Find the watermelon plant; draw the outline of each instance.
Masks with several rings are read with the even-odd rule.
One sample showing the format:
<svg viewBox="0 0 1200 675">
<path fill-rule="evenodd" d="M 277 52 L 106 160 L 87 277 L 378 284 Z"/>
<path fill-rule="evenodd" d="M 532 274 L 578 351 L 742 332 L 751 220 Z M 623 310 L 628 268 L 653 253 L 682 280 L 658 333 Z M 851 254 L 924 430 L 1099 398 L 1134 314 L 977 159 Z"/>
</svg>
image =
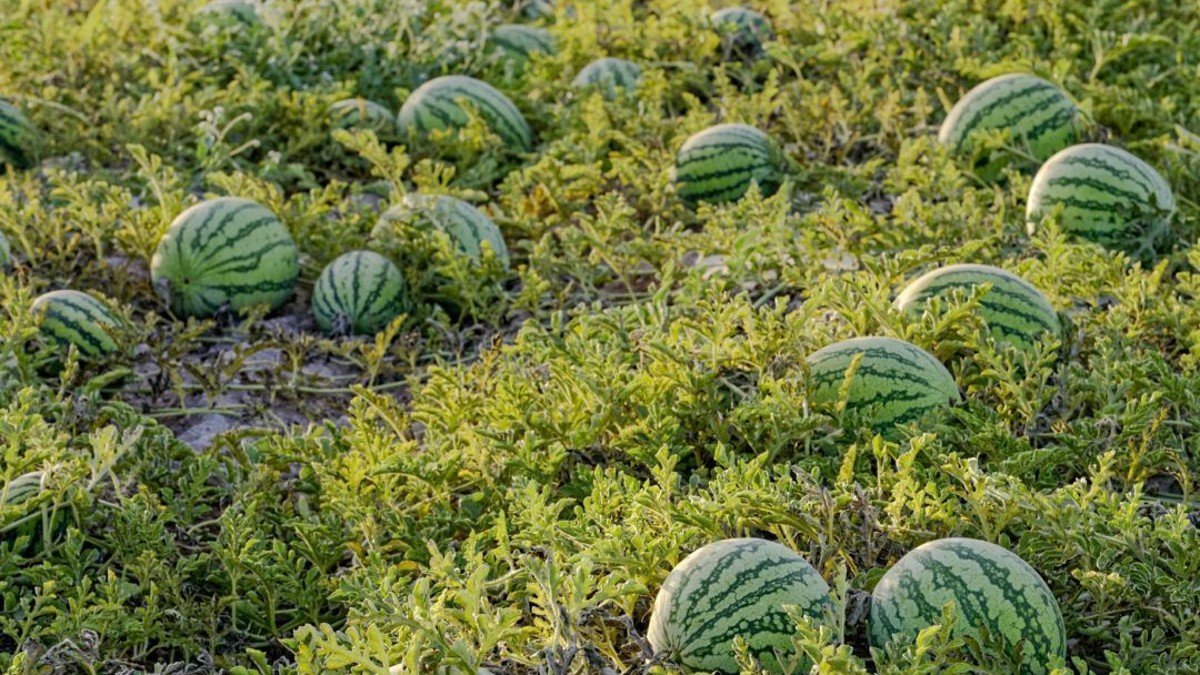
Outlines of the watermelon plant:
<svg viewBox="0 0 1200 675">
<path fill-rule="evenodd" d="M 1034 75 L 1015 73 L 989 79 L 973 88 L 953 106 L 940 128 L 937 139 L 954 154 L 975 158 L 974 172 L 984 181 L 993 181 L 999 177 L 1003 168 L 1016 161 L 1039 164 L 1057 152 L 1076 142 L 1082 134 L 1081 111 L 1066 93 L 1056 85 Z M 1008 145 L 1014 151 L 978 147 L 985 133 L 1008 133 Z"/>
<path fill-rule="evenodd" d="M 527 151 L 532 147 L 533 133 L 523 116 L 510 99 L 490 85 L 474 78 L 456 75 L 434 78 L 413 91 L 403 104 L 398 116 L 400 131 L 411 138 L 423 137 L 435 130 L 458 128 L 466 125 L 470 119 L 465 106 L 475 110 L 501 139 L 521 150 Z"/>
<path fill-rule="evenodd" d="M 394 251 L 404 251 L 408 228 L 427 231 L 440 231 L 445 233 L 462 253 L 477 261 L 481 259 L 485 246 L 507 267 L 509 263 L 509 255 L 503 235 L 491 219 L 476 207 L 460 199 L 447 195 L 434 195 L 419 193 L 409 193 L 398 203 L 383 213 L 372 230 L 371 239 L 385 250 Z"/>
<path fill-rule="evenodd" d="M 896 299 L 895 306 L 899 311 L 919 313 L 925 310 L 931 298 L 945 298 L 955 290 L 970 292 L 986 284 L 989 288 L 980 299 L 980 315 L 992 335 L 1001 343 L 1026 350 L 1044 337 L 1061 338 L 1061 325 L 1057 314 L 1045 295 L 1023 278 L 997 267 L 974 264 L 958 264 L 938 268 L 919 277 L 906 286 Z"/>
<path fill-rule="evenodd" d="M 709 16 L 709 23 L 721 37 L 723 46 L 727 54 L 743 54 L 749 56 L 757 56 L 762 54 L 764 45 L 776 37 L 769 21 L 762 14 L 744 7 L 732 6 L 717 10 Z"/>
<path fill-rule="evenodd" d="M 37 163 L 37 131 L 23 113 L 15 106 L 4 99 L 0 99 L 0 171 L 7 165 L 19 169 L 29 169 Z"/>
<path fill-rule="evenodd" d="M 942 621 L 944 607 L 950 603 L 955 609 L 954 633 L 971 635 L 978 639 L 984 634 L 1020 650 L 1019 672 L 1023 675 L 1043 675 L 1051 672 L 1054 665 L 1063 663 L 1066 655 L 1066 632 L 1059 604 L 1038 572 L 1013 552 L 989 542 L 963 538 L 947 538 L 926 543 L 905 554 L 877 583 L 873 592 L 868 625 L 871 645 L 879 649 L 895 643 L 912 643 L 921 631 Z"/>
<path fill-rule="evenodd" d="M 719 203 L 739 200 L 749 189 L 756 182 L 764 193 L 773 193 L 779 184 L 781 159 L 775 146 L 767 135 L 754 127 L 742 124 L 721 124 L 707 128 L 689 137 L 677 153 L 673 176 L 679 196 L 691 204 L 702 202 Z"/>
<path fill-rule="evenodd" d="M 379 254 L 369 251 L 354 251 L 342 255 L 327 265 L 320 275 L 313 290 L 311 305 L 316 322 L 322 331 L 335 335 L 357 334 L 362 335 L 374 334 L 388 325 L 391 321 L 404 312 L 409 303 L 404 277 L 394 263 Z"/>
<path fill-rule="evenodd" d="M 572 82 L 574 88 L 581 89 L 592 87 L 597 87 L 610 99 L 614 98 L 619 91 L 631 91 L 635 89 L 641 77 L 641 67 L 634 63 L 623 59 L 606 57 L 593 61 L 580 70 Z"/>
<path fill-rule="evenodd" d="M 369 129 L 385 137 L 395 134 L 397 123 L 396 117 L 392 112 L 382 105 L 362 98 L 352 98 L 338 101 L 331 105 L 329 113 L 332 124 L 335 128 L 346 129 Z"/>
<path fill-rule="evenodd" d="M 1058 213 L 1060 226 L 1068 234 L 1112 248 L 1125 250 L 1139 257 L 1151 256 L 1170 243 L 1170 224 L 1176 210 L 1176 202 L 1170 186 L 1160 173 L 1144 161 L 1121 148 L 1095 143 L 1072 146 L 1058 153 L 1043 165 L 1034 178 L 1026 204 L 1027 227 L 1030 234 L 1036 233 L 1043 218 Z"/>
<path fill-rule="evenodd" d="M 89 359 L 100 359 L 116 353 L 119 349 L 116 333 L 120 326 L 120 320 L 108 305 L 91 294 L 73 290 L 58 290 L 41 295 L 32 303 L 32 311 L 42 335 L 63 346 L 74 346 L 82 357 Z"/>
<path fill-rule="evenodd" d="M 251 200 L 232 197 L 221 197 L 203 201 L 182 212 L 172 223 L 160 241 L 151 263 L 151 275 L 156 290 L 174 313 L 181 316 L 207 317 L 225 308 L 237 312 L 256 305 L 266 305 L 275 310 L 293 295 L 299 269 L 297 248 L 287 228 L 269 209 Z"/>
<path fill-rule="evenodd" d="M 818 624 L 829 621 L 832 605 L 829 586 L 807 560 L 782 544 L 755 538 L 737 538 L 711 543 L 691 553 L 671 571 L 655 598 L 647 638 L 657 653 L 665 654 L 680 665 L 697 672 L 740 673 L 733 643 L 740 636 L 765 669 L 772 673 L 784 672 L 784 665 L 798 659 L 791 642 L 795 624 L 784 608 L 791 606 Z"/>
</svg>

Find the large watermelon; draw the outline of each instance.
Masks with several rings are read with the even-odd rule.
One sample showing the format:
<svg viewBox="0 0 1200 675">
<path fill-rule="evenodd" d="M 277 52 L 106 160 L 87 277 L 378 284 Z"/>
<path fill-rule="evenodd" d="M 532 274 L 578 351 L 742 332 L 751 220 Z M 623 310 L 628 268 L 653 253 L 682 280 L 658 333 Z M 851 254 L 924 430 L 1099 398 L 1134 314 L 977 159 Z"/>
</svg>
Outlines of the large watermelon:
<svg viewBox="0 0 1200 675">
<path fill-rule="evenodd" d="M 1034 569 L 1017 555 L 997 545 L 973 539 L 949 538 L 926 543 L 909 552 L 882 577 L 874 589 L 869 618 L 869 639 L 874 648 L 883 648 L 891 642 L 911 643 L 921 630 L 941 621 L 943 606 L 952 603 L 957 607 L 955 634 L 979 636 L 979 627 L 985 627 L 991 637 L 1002 636 L 1011 647 L 1023 642 L 1021 671 L 1022 675 L 1039 675 L 1050 672 L 1051 661 L 1065 659 L 1066 647 L 1065 627 L 1059 605 L 1047 585 Z"/>
<path fill-rule="evenodd" d="M 489 84 L 470 77 L 451 75 L 436 78 L 427 82 L 414 91 L 403 104 L 397 118 L 401 132 L 410 136 L 423 136 L 434 130 L 463 127 L 470 121 L 464 104 L 475 109 L 502 140 L 522 150 L 529 150 L 532 145 L 533 134 L 526 121 L 512 101 Z"/>
<path fill-rule="evenodd" d="M 504 56 L 517 62 L 526 61 L 535 53 L 550 54 L 554 53 L 555 47 L 553 36 L 546 30 L 542 28 L 517 24 L 505 24 L 493 29 L 487 40 L 488 44 L 497 49 Z"/>
<path fill-rule="evenodd" d="M 71 290 L 58 290 L 41 295 L 33 302 L 32 310 L 42 335 L 64 346 L 74 345 L 82 357 L 96 359 L 113 354 L 120 349 L 114 335 L 120 324 L 118 317 L 106 303 L 87 293 Z"/>
<path fill-rule="evenodd" d="M 757 182 L 764 193 L 770 193 L 778 186 L 780 161 L 776 148 L 767 135 L 758 129 L 744 124 L 720 124 L 701 131 L 689 137 L 678 152 L 673 176 L 679 195 L 690 203 L 706 202 L 719 203 L 738 200 L 746 193 L 752 182 Z"/>
<path fill-rule="evenodd" d="M 793 606 L 819 623 L 824 622 L 832 605 L 829 586 L 803 557 L 782 544 L 754 538 L 721 540 L 698 549 L 678 564 L 669 574 L 655 600 L 647 638 L 657 653 L 667 653 L 677 663 L 695 671 L 729 673 L 740 673 L 732 645 L 735 637 L 741 636 L 753 654 L 769 672 L 782 672 L 776 653 L 786 658 L 793 655 L 791 640 L 796 626 L 783 607 Z"/>
<path fill-rule="evenodd" d="M 1039 162 L 1077 141 L 1082 132 L 1080 110 L 1064 91 L 1050 82 L 1030 74 L 1010 74 L 990 79 L 976 86 L 955 104 L 940 128 L 939 141 L 957 155 L 971 154 L 978 133 L 1009 130 L 1012 145 Z M 978 158 L 975 172 L 981 179 L 989 181 L 996 179 L 1004 167 L 1014 160 L 1014 155 L 1006 152 L 994 152 Z"/>
<path fill-rule="evenodd" d="M 7 164 L 19 169 L 26 169 L 35 165 L 37 160 L 38 135 L 32 124 L 18 108 L 3 99 L 0 99 L 0 172 Z"/>
<path fill-rule="evenodd" d="M 433 228 L 445 232 L 461 251 L 476 261 L 480 259 L 485 242 L 506 267 L 509 262 L 509 255 L 502 233 L 487 215 L 469 203 L 451 196 L 408 193 L 401 202 L 383 213 L 371 233 L 372 240 L 389 250 L 403 246 L 403 227 L 421 229 Z"/>
<path fill-rule="evenodd" d="M 924 310 L 930 298 L 948 296 L 951 291 L 959 289 L 969 292 L 986 283 L 992 287 L 980 300 L 980 314 L 992 334 L 999 342 L 1024 349 L 1029 347 L 1044 336 L 1061 337 L 1061 327 L 1057 314 L 1045 296 L 1036 288 L 1021 277 L 996 267 L 974 264 L 958 264 L 940 268 L 927 273 L 910 283 L 897 297 L 895 305 L 898 310 L 918 313 Z"/>
<path fill-rule="evenodd" d="M 592 86 L 598 87 L 609 98 L 614 98 L 619 90 L 631 91 L 635 89 L 641 77 L 641 68 L 636 64 L 623 59 L 608 57 L 593 61 L 579 71 L 572 83 L 573 88 L 582 89 Z"/>
<path fill-rule="evenodd" d="M 250 200 L 231 197 L 221 197 L 202 202 L 186 210 L 175 219 L 160 242 L 151 264 L 152 282 L 174 313 L 183 316 L 211 316 L 224 306 L 236 312 L 261 303 L 277 309 L 293 295 L 299 268 L 297 248 L 287 228 L 268 208 Z"/>
<path fill-rule="evenodd" d="M 354 251 L 338 257 L 323 270 L 316 283 L 312 297 L 312 310 L 318 325 L 325 333 L 344 334 L 373 334 L 384 328 L 397 316 L 403 313 L 408 303 L 405 281 L 399 269 L 389 259 L 370 251 Z"/>
<path fill-rule="evenodd" d="M 862 355 L 848 389 L 847 410 L 878 432 L 888 435 L 899 425 L 917 421 L 928 412 L 960 401 L 961 397 L 954 379 L 944 366 L 930 353 L 909 343 L 892 338 L 875 336 L 850 339 L 823 348 L 811 354 L 807 359 L 811 379 L 810 390 L 813 402 L 822 405 L 837 404 L 849 369 L 857 356 Z"/>
<path fill-rule="evenodd" d="M 395 115 L 383 105 L 361 98 L 352 98 L 338 101 L 331 105 L 329 112 L 331 121 L 335 128 L 371 130 L 381 134 L 389 135 L 395 132 L 397 123 Z"/>
<path fill-rule="evenodd" d="M 728 52 L 756 56 L 761 54 L 765 43 L 773 40 L 775 36 L 770 23 L 762 14 L 746 8 L 734 6 L 720 9 L 709 15 L 709 23 L 722 39 L 723 45 Z"/>
<path fill-rule="evenodd" d="M 1027 202 L 1028 233 L 1033 234 L 1044 217 L 1061 205 L 1062 209 L 1060 224 L 1064 231 L 1083 239 L 1140 254 L 1154 252 L 1169 234 L 1169 224 L 1177 206 L 1170 185 L 1155 169 L 1139 158 L 1120 148 L 1101 144 L 1080 144 L 1059 152 L 1043 165 L 1034 178 Z"/>
</svg>

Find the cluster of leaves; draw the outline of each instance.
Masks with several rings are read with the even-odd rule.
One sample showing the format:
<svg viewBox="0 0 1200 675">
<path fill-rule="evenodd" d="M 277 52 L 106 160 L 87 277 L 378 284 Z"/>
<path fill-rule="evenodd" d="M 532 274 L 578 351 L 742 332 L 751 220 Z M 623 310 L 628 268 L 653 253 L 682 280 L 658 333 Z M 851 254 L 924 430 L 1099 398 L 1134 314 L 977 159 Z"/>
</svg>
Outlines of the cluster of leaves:
<svg viewBox="0 0 1200 675">
<path fill-rule="evenodd" d="M 436 0 L 278 0 L 265 4 L 262 23 L 207 24 L 194 16 L 199 1 L 20 0 L 0 24 L 0 91 L 26 109 L 45 139 L 39 170 L 0 176 L 0 229 L 12 242 L 18 266 L 0 282 L 0 667 L 12 672 L 140 669 L 408 673 L 674 673 L 673 664 L 654 661 L 642 636 L 654 593 L 674 564 L 700 545 L 725 536 L 770 536 L 802 552 L 835 587 L 847 621 L 836 631 L 797 623 L 796 645 L 824 672 L 1005 672 L 1003 653 L 935 626 L 911 648 L 872 652 L 865 643 L 863 596 L 905 550 L 941 535 L 973 536 L 1009 546 L 1041 572 L 1062 605 L 1070 641 L 1067 667 L 1077 672 L 1197 672 L 1200 664 L 1200 541 L 1194 483 L 1200 473 L 1200 253 L 1190 251 L 1198 213 L 1189 191 L 1200 179 L 1199 7 L 1170 0 L 911 0 L 882 3 L 756 2 L 779 34 L 761 60 L 728 60 L 705 23 L 707 0 L 560 0 L 544 23 L 559 49 L 515 70 L 488 55 L 486 34 L 499 23 L 526 20 L 519 3 Z M 145 269 L 159 237 L 174 215 L 203 192 L 244 195 L 268 204 L 291 228 L 304 254 L 303 282 L 310 286 L 324 263 L 363 244 L 380 209 L 412 189 L 451 192 L 483 206 L 506 233 L 515 269 L 467 264 L 440 238 L 421 243 L 405 266 L 411 286 L 450 300 L 458 312 L 432 301 L 376 340 L 330 342 L 258 315 L 227 324 L 174 322 L 154 297 Z M 1177 247 L 1153 264 L 1069 241 L 1051 228 L 1029 240 L 1022 221 L 1029 174 L 1013 166 L 998 185 L 982 185 L 931 138 L 948 105 L 979 79 L 1018 68 L 1059 80 L 1090 114 L 1095 139 L 1109 138 L 1158 166 L 1178 192 Z M 891 334 L 934 351 L 954 372 L 967 401 L 937 426 L 890 441 L 846 431 L 835 417 L 808 405 L 803 356 L 839 338 Z M 367 133 L 332 133 L 325 112 L 332 101 L 359 95 L 396 109 L 415 85 L 445 72 L 479 76 L 511 95 L 540 138 L 534 154 L 514 154 L 480 123 L 433 143 L 401 148 Z M 918 321 L 890 309 L 893 295 L 916 273 L 945 262 L 996 263 L 1021 274 L 1047 294 L 1069 325 L 1062 342 L 1025 355 L 997 348 L 975 318 L 978 297 L 963 296 Z M 775 195 L 689 211 L 675 198 L 669 177 L 675 150 L 689 134 L 723 120 L 756 124 L 782 144 L 792 168 Z M 36 337 L 28 306 L 40 291 L 66 286 L 103 291 L 128 318 L 127 354 L 109 364 L 64 363 Z M 610 54 L 640 62 L 646 74 L 636 93 L 611 99 L 569 87 L 582 65 Z M 194 450 L 176 439 L 182 422 L 229 406 L 251 424 Z M 305 292 L 282 314 L 304 317 Z M 313 363 L 341 373 L 331 380 L 314 375 Z"/>
</svg>

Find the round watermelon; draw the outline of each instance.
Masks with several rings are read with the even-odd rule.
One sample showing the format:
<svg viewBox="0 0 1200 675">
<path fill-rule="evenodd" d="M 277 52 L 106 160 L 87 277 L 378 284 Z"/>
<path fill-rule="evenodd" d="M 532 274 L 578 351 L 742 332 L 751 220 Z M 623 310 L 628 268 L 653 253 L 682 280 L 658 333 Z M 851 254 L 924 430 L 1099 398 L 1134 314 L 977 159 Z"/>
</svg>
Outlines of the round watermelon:
<svg viewBox="0 0 1200 675">
<path fill-rule="evenodd" d="M 829 586 L 803 557 L 782 544 L 754 538 L 741 538 L 719 541 L 700 548 L 682 561 L 670 572 L 655 600 L 647 637 L 656 653 L 664 653 L 684 667 L 699 672 L 740 673 L 733 647 L 734 637 L 742 637 L 752 653 L 770 673 L 782 672 L 777 653 L 786 659 L 794 654 L 790 639 L 795 633 L 795 624 L 785 611 L 784 606 L 795 606 L 803 614 L 820 623 L 825 622 L 832 605 Z"/>
<path fill-rule="evenodd" d="M 399 269 L 389 259 L 370 251 L 354 251 L 338 257 L 323 270 L 316 283 L 312 297 L 312 309 L 318 325 L 324 332 L 340 335 L 349 334 L 367 335 L 376 333 L 405 311 L 408 301 L 405 281 Z"/>
<path fill-rule="evenodd" d="M 0 172 L 6 165 L 19 169 L 27 169 L 33 167 L 37 162 L 38 135 L 36 129 L 19 109 L 4 99 L 0 99 Z"/>
<path fill-rule="evenodd" d="M 208 317 L 225 307 L 236 312 L 262 303 L 275 310 L 293 295 L 299 269 L 297 248 L 287 228 L 269 209 L 248 199 L 223 197 L 202 202 L 184 211 L 173 222 L 159 244 L 151 265 L 153 284 L 173 312 L 181 316 Z"/>
<path fill-rule="evenodd" d="M 700 202 L 719 203 L 737 201 L 748 191 L 751 184 L 757 182 L 764 193 L 771 193 L 778 187 L 780 160 L 776 148 L 767 135 L 758 129 L 744 124 L 719 124 L 690 136 L 678 151 L 673 176 L 679 196 L 691 204 Z"/>
<path fill-rule="evenodd" d="M 572 83 L 573 88 L 582 89 L 590 87 L 596 87 L 603 91 L 607 98 L 614 98 L 619 90 L 630 91 L 635 89 L 641 77 L 641 67 L 629 61 L 617 58 L 606 57 L 593 61 L 579 71 Z"/>
<path fill-rule="evenodd" d="M 770 23 L 762 14 L 746 8 L 734 6 L 714 11 L 709 17 L 710 26 L 721 36 L 724 47 L 730 52 L 742 53 L 754 56 L 762 54 L 764 44 L 774 39 L 775 36 Z"/>
<path fill-rule="evenodd" d="M 361 98 L 353 98 L 338 101 L 331 105 L 329 112 L 330 118 L 334 127 L 344 129 L 359 129 L 370 130 L 384 134 L 394 133 L 397 125 L 396 116 L 385 107 L 377 103 Z"/>
<path fill-rule="evenodd" d="M 915 422 L 931 411 L 949 406 L 962 399 L 952 375 L 932 354 L 912 344 L 892 338 L 874 336 L 849 339 L 823 348 L 813 353 L 806 359 L 810 375 L 810 393 L 812 401 L 818 405 L 829 406 L 839 402 L 849 369 L 857 357 L 862 355 L 848 388 L 847 411 L 879 433 L 889 435 L 900 425 Z"/>
<path fill-rule="evenodd" d="M 1164 243 L 1169 234 L 1169 225 L 1177 207 L 1170 185 L 1153 167 L 1125 150 L 1104 144 L 1080 144 L 1059 152 L 1043 165 L 1034 178 L 1027 201 L 1028 233 L 1034 234 L 1043 218 L 1062 206 L 1060 224 L 1064 231 L 1081 239 L 1136 253 L 1153 252 Z"/>
<path fill-rule="evenodd" d="M 929 542 L 909 552 L 882 577 L 874 589 L 868 623 L 869 638 L 872 646 L 881 649 L 891 643 L 911 644 L 922 629 L 941 622 L 943 606 L 951 603 L 957 608 L 954 634 L 979 636 L 979 629 L 984 626 L 991 637 L 1001 636 L 1009 646 L 1022 645 L 1021 675 L 1049 674 L 1051 661 L 1064 661 L 1066 654 L 1066 634 L 1060 606 L 1044 581 L 1031 566 L 1011 551 L 987 542 L 962 538 L 949 538 Z"/>
<path fill-rule="evenodd" d="M 555 45 L 553 37 L 548 31 L 542 28 L 517 24 L 506 24 L 494 28 L 487 39 L 487 43 L 506 59 L 516 63 L 527 62 L 534 53 L 551 54 L 555 52 Z"/>
<path fill-rule="evenodd" d="M 1042 78 L 1027 74 L 1009 74 L 990 79 L 976 86 L 954 105 L 939 130 L 939 141 L 956 155 L 970 155 L 980 132 L 1009 131 L 1011 144 L 1038 162 L 1044 161 L 1055 153 L 1077 141 L 1082 133 L 1080 110 L 1063 90 Z M 991 181 L 999 177 L 1002 169 L 1014 160 L 1014 155 L 1006 152 L 994 152 L 978 159 L 975 172 L 983 180 Z"/>
<path fill-rule="evenodd" d="M 400 131 L 407 136 L 422 137 L 435 130 L 463 127 L 470 121 L 465 105 L 474 109 L 501 139 L 520 150 L 529 151 L 533 141 L 532 131 L 518 109 L 509 98 L 487 83 L 470 77 L 453 75 L 435 78 L 422 85 L 407 98 L 398 115 Z"/>
<path fill-rule="evenodd" d="M 58 290 L 41 295 L 33 302 L 32 311 L 42 335 L 63 346 L 74 345 L 82 357 L 89 359 L 97 359 L 119 352 L 119 347 L 115 337 L 121 321 L 106 303 L 87 293 L 71 290 Z"/>
<path fill-rule="evenodd" d="M 1056 339 L 1061 338 L 1061 326 L 1057 314 L 1044 294 L 1024 279 L 1014 274 L 993 266 L 973 264 L 959 264 L 943 267 L 926 273 L 909 284 L 896 299 L 895 306 L 899 311 L 921 313 L 931 298 L 948 296 L 954 290 L 971 291 L 986 284 L 991 288 L 980 300 L 980 316 L 998 342 L 1026 350 L 1047 335 Z"/>
<path fill-rule="evenodd" d="M 506 267 L 509 263 L 509 255 L 502 233 L 487 215 L 469 203 L 451 196 L 408 193 L 400 202 L 383 213 L 373 229 L 371 239 L 389 250 L 403 246 L 403 229 L 409 227 L 424 230 L 433 229 L 445 232 L 462 252 L 476 261 L 481 259 L 484 245 L 488 246 L 496 256 Z"/>
</svg>

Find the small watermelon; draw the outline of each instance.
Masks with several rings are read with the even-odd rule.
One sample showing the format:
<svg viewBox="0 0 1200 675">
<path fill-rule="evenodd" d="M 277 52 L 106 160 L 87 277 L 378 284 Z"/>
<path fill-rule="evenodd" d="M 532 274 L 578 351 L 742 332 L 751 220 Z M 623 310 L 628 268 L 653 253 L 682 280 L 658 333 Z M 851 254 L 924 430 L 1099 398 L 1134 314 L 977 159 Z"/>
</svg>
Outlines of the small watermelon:
<svg viewBox="0 0 1200 675">
<path fill-rule="evenodd" d="M 1085 240 L 1140 254 L 1152 252 L 1159 248 L 1169 234 L 1169 226 L 1176 209 L 1176 203 L 1170 185 L 1153 167 L 1125 150 L 1102 144 L 1080 144 L 1059 152 L 1043 165 L 1034 178 L 1027 202 L 1028 231 L 1032 236 L 1043 218 L 1061 204 L 1061 225 L 1064 231 Z"/>
<path fill-rule="evenodd" d="M 862 355 L 848 389 L 847 409 L 857 415 L 877 432 L 890 435 L 897 426 L 916 421 L 932 410 L 948 407 L 962 399 L 952 375 L 932 354 L 912 344 L 892 338 L 874 336 L 849 339 L 820 349 L 807 357 L 811 380 L 810 391 L 813 402 L 822 405 L 832 405 L 839 402 L 848 371 L 858 355 Z"/>
<path fill-rule="evenodd" d="M 175 219 L 160 242 L 151 264 L 152 281 L 173 312 L 182 316 L 210 317 L 224 307 L 237 311 L 263 303 L 275 310 L 293 295 L 299 269 L 297 248 L 287 228 L 268 208 L 250 200 L 231 197 L 222 197 L 204 201 L 186 210 Z"/>
<path fill-rule="evenodd" d="M 922 629 L 941 622 L 943 606 L 952 603 L 957 607 L 955 634 L 979 636 L 979 628 L 985 626 L 990 636 L 1002 636 L 1011 647 L 1022 642 L 1021 675 L 1042 675 L 1050 672 L 1051 661 L 1064 661 L 1066 654 L 1065 626 L 1058 602 L 1044 581 L 1031 566 L 1014 553 L 992 543 L 964 538 L 947 538 L 926 543 L 909 552 L 884 575 L 875 587 L 869 614 L 868 631 L 871 645 L 881 649 L 890 643 L 911 644 Z"/>
<path fill-rule="evenodd" d="M 555 50 L 555 45 L 553 37 L 546 29 L 536 27 L 516 24 L 508 24 L 495 27 L 487 38 L 487 43 L 506 59 L 514 63 L 521 63 L 529 60 L 534 53 L 546 54 L 553 54 Z"/>
<path fill-rule="evenodd" d="M 778 186 L 780 160 L 774 145 L 767 135 L 758 129 L 744 124 L 719 124 L 690 136 L 678 152 L 673 176 L 679 195 L 686 201 L 693 204 L 700 202 L 719 203 L 736 201 L 746 193 L 753 182 L 757 182 L 764 193 L 772 193 Z"/>
<path fill-rule="evenodd" d="M 396 117 L 392 112 L 382 105 L 362 98 L 353 98 L 338 101 L 331 105 L 329 113 L 334 128 L 371 130 L 381 134 L 391 134 L 395 132 L 397 122 Z"/>
<path fill-rule="evenodd" d="M 362 335 L 373 334 L 384 328 L 397 316 L 403 313 L 408 303 L 405 281 L 399 269 L 389 259 L 370 251 L 354 251 L 338 257 L 323 270 L 316 283 L 312 297 L 312 309 L 318 325 L 324 332 L 342 335 L 350 333 Z"/>
<path fill-rule="evenodd" d="M 996 267 L 974 264 L 958 264 L 940 268 L 927 273 L 910 283 L 896 299 L 895 306 L 899 311 L 921 313 L 930 298 L 948 295 L 952 290 L 961 289 L 968 292 L 986 283 L 992 287 L 980 300 L 980 314 L 992 334 L 1001 343 L 1026 350 L 1047 334 L 1056 339 L 1061 338 L 1061 327 L 1057 314 L 1048 300 L 1039 290 L 1021 277 Z"/>
<path fill-rule="evenodd" d="M 516 106 L 503 94 L 487 83 L 470 77 L 451 75 L 436 78 L 425 83 L 411 94 L 400 109 L 398 120 L 401 133 L 411 136 L 423 136 L 434 130 L 463 127 L 470 121 L 463 104 L 474 108 L 500 138 L 519 149 L 529 151 L 533 141 L 532 131 Z"/>
<path fill-rule="evenodd" d="M 502 233 L 487 215 L 469 203 L 451 196 L 409 193 L 396 205 L 384 212 L 372 231 L 371 239 L 389 249 L 403 246 L 403 242 L 397 240 L 402 226 L 414 227 L 419 229 L 432 228 L 445 232 L 461 251 L 475 260 L 481 260 L 483 243 L 488 245 L 499 260 L 507 267 L 510 258 Z"/>
<path fill-rule="evenodd" d="M 0 487 L 0 506 L 18 506 L 35 498 L 41 493 L 45 485 L 46 473 L 42 471 L 33 471 L 15 477 Z"/>
<path fill-rule="evenodd" d="M 8 165 L 21 170 L 33 167 L 37 162 L 38 135 L 36 129 L 21 111 L 15 106 L 0 98 L 0 172 Z"/>
<path fill-rule="evenodd" d="M 97 359 L 119 352 L 119 347 L 114 332 L 121 326 L 118 317 L 106 303 L 87 293 L 71 290 L 59 290 L 42 295 L 33 301 L 32 310 L 43 336 L 64 346 L 74 345 L 83 358 Z"/>
<path fill-rule="evenodd" d="M 832 605 L 829 587 L 816 570 L 801 556 L 782 544 L 754 538 L 721 540 L 698 549 L 677 565 L 667 577 L 655 600 L 649 626 L 648 639 L 656 653 L 665 653 L 685 668 L 703 672 L 740 673 L 733 647 L 734 637 L 742 637 L 752 653 L 770 673 L 782 672 L 776 653 L 786 658 L 794 653 L 790 638 L 795 634 L 795 624 L 783 607 L 794 606 L 803 614 L 820 623 L 825 622 Z"/>
<path fill-rule="evenodd" d="M 197 10 L 196 16 L 201 19 L 214 21 L 231 25 L 237 23 L 248 25 L 257 25 L 261 23 L 261 18 L 259 12 L 259 4 L 253 0 L 213 0 Z"/>
<path fill-rule="evenodd" d="M 709 17 L 710 26 L 721 36 L 724 47 L 728 52 L 756 56 L 762 54 L 764 45 L 776 37 L 770 23 L 762 14 L 746 8 L 734 6 L 714 11 Z"/>
<path fill-rule="evenodd" d="M 573 88 L 582 89 L 595 86 L 604 92 L 606 97 L 610 99 L 614 98 L 619 90 L 631 91 L 635 89 L 641 77 L 641 68 L 636 64 L 623 59 L 607 57 L 595 60 L 580 70 L 572 83 Z"/>
<path fill-rule="evenodd" d="M 939 130 L 939 142 L 956 155 L 970 155 L 977 133 L 1008 130 L 1011 135 L 1010 143 L 1038 162 L 1044 161 L 1055 153 L 1077 141 L 1082 134 L 1081 111 L 1063 90 L 1048 81 L 1029 74 L 1009 74 L 990 79 L 976 86 L 954 105 Z M 974 171 L 982 180 L 991 181 L 999 177 L 1001 170 L 1015 159 L 1011 153 L 995 152 L 979 159 Z"/>
</svg>

